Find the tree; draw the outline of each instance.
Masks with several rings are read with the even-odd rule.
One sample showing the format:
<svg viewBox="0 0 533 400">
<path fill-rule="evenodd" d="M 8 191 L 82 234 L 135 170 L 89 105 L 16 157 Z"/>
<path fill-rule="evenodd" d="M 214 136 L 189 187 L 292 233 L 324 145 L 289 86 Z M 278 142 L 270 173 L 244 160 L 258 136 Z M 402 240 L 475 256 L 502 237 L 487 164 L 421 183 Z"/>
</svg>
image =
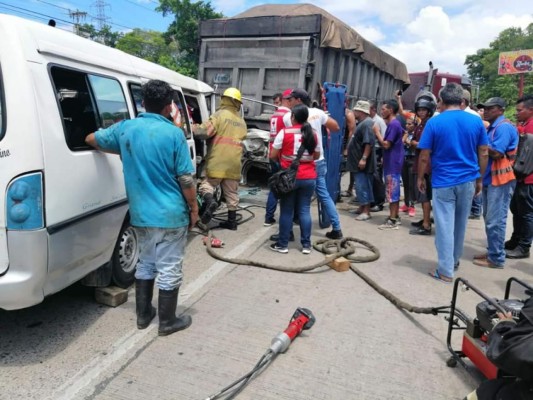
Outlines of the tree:
<svg viewBox="0 0 533 400">
<path fill-rule="evenodd" d="M 105 25 L 102 29 L 98 30 L 91 24 L 83 24 L 78 27 L 79 35 L 101 43 L 110 47 L 116 47 L 117 41 L 124 35 L 119 32 L 113 32 L 110 25 Z"/>
<path fill-rule="evenodd" d="M 164 35 L 167 43 L 175 43 L 180 51 L 178 59 L 178 66 L 183 73 L 195 77 L 197 76 L 200 50 L 198 29 L 200 21 L 217 18 L 222 18 L 223 14 L 214 11 L 209 1 L 206 2 L 202 1 L 192 2 L 189 0 L 160 0 L 160 6 L 156 9 L 164 14 L 162 15 L 174 14 L 175 18 Z"/>
<path fill-rule="evenodd" d="M 513 105 L 516 101 L 518 97 L 518 85 L 519 75 L 498 75 L 498 69 L 499 53 L 503 52 L 529 49 L 533 49 L 533 23 L 524 29 L 513 27 L 506 29 L 500 33 L 496 39 L 490 43 L 489 48 L 479 49 L 475 54 L 467 56 L 465 62 L 468 73 L 474 84 L 480 85 L 480 99 L 485 100 L 491 97 L 499 96 L 505 99 L 509 105 Z M 524 78 L 524 94 L 533 93 L 533 73 L 527 73 Z M 509 107 L 506 112 L 507 117 L 511 117 L 514 115 L 514 109 Z"/>
</svg>

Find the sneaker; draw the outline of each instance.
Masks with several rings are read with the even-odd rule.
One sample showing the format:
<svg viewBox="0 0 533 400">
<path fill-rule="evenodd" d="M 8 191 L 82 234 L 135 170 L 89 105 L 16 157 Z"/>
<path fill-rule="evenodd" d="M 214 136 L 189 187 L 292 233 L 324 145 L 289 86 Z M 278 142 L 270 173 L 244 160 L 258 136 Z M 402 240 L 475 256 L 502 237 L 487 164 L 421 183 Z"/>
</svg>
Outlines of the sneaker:
<svg viewBox="0 0 533 400">
<path fill-rule="evenodd" d="M 333 230 L 331 231 L 326 233 L 325 236 L 330 239 L 342 239 L 343 237 L 342 231 L 340 230 Z"/>
<path fill-rule="evenodd" d="M 372 212 L 379 212 L 383 210 L 384 206 L 382 205 L 377 205 L 370 208 L 371 213 Z"/>
<path fill-rule="evenodd" d="M 424 226 L 423 225 L 423 220 L 418 220 L 420 221 L 412 222 L 411 221 L 411 226 L 418 227 Z"/>
<path fill-rule="evenodd" d="M 265 219 L 264 226 L 267 227 L 271 226 L 277 221 L 273 218 L 269 218 L 271 219 Z"/>
<path fill-rule="evenodd" d="M 378 229 L 383 230 L 397 230 L 399 229 L 399 225 L 396 220 L 389 218 L 388 218 L 385 223 L 379 226 L 378 225 Z"/>
<path fill-rule="evenodd" d="M 352 192 L 348 190 L 345 191 L 340 193 L 340 196 L 343 197 L 350 197 L 352 196 Z"/>
<path fill-rule="evenodd" d="M 276 243 L 272 243 L 269 247 L 271 250 L 284 254 L 288 253 L 288 248 L 281 247 Z"/>
<path fill-rule="evenodd" d="M 360 215 L 362 212 L 362 211 L 359 207 L 358 209 L 352 210 L 349 211 L 350 214 Z"/>
<path fill-rule="evenodd" d="M 404 205 L 400 207 L 399 210 L 400 212 L 404 212 L 407 213 L 409 209 L 410 208 L 406 205 Z"/>
<path fill-rule="evenodd" d="M 415 207 L 409 207 L 408 212 L 408 216 L 411 217 L 415 217 L 416 213 Z"/>
<path fill-rule="evenodd" d="M 524 250 L 519 246 L 518 245 L 515 249 L 506 251 L 506 258 L 513 259 L 518 259 L 529 258 L 530 254 L 528 250 Z"/>
<path fill-rule="evenodd" d="M 395 219 L 397 225 L 402 225 L 401 217 L 399 216 L 398 215 Z"/>
<path fill-rule="evenodd" d="M 307 255 L 311 253 L 311 248 L 309 247 L 303 247 L 302 250 L 302 254 L 303 254 Z"/>
<path fill-rule="evenodd" d="M 514 250 L 518 245 L 518 241 L 511 239 L 507 241 L 506 241 L 504 246 L 505 250 Z"/>
<path fill-rule="evenodd" d="M 356 217 L 355 220 L 358 221 L 366 221 L 370 219 L 372 217 L 368 214 L 366 213 L 362 213 Z"/>
<path fill-rule="evenodd" d="M 414 235 L 427 235 L 425 236 L 431 235 L 432 232 L 431 227 L 426 229 L 424 226 L 419 226 L 421 227 L 418 227 L 409 231 L 409 234 Z"/>
</svg>

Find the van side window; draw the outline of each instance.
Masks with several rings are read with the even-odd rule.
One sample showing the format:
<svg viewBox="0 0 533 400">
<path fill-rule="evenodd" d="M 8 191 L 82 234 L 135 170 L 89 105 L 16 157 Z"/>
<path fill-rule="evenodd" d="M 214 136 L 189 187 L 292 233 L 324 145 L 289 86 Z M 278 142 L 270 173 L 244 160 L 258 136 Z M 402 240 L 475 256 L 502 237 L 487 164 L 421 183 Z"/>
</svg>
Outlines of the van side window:
<svg viewBox="0 0 533 400">
<path fill-rule="evenodd" d="M 99 128 L 105 128 L 125 118 L 129 118 L 127 107 L 119 82 L 109 78 L 93 75 L 56 66 L 51 66 L 51 75 L 62 117 L 66 142 L 69 148 L 74 151 L 89 150 L 94 150 L 85 143 L 85 137 Z"/>
<path fill-rule="evenodd" d="M 181 115 L 182 126 L 182 130 L 183 130 L 187 139 L 192 138 L 190 125 L 191 117 L 191 111 L 186 103 L 182 93 L 178 91 L 174 91 L 174 97 L 173 99 Z"/>
<path fill-rule="evenodd" d="M 142 88 L 140 84 L 130 83 L 129 86 L 130 91 L 132 99 L 135 109 L 135 116 L 138 116 L 139 113 L 141 113 L 145 112 L 145 109 L 142 104 Z"/>
<path fill-rule="evenodd" d="M 88 75 L 88 77 L 95 99 L 100 119 L 100 127 L 106 128 L 122 120 L 129 118 L 128 108 L 125 99 L 120 83 L 116 80 L 94 75 Z"/>
</svg>

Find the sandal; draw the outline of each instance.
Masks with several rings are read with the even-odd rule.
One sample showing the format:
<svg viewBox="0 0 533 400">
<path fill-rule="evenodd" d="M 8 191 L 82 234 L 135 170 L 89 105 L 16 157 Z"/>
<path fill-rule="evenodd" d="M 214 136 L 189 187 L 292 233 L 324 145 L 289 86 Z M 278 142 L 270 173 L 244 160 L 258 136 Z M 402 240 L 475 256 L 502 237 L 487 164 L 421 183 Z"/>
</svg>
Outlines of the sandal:
<svg viewBox="0 0 533 400">
<path fill-rule="evenodd" d="M 488 254 L 486 253 L 482 253 L 484 254 L 480 254 L 474 255 L 473 259 L 476 260 L 486 260 L 488 256 Z"/>
<path fill-rule="evenodd" d="M 437 271 L 439 270 L 436 270 L 432 272 L 428 272 L 428 275 L 437 280 L 441 282 L 446 283 L 448 284 L 453 282 L 453 278 L 442 275 Z"/>
</svg>

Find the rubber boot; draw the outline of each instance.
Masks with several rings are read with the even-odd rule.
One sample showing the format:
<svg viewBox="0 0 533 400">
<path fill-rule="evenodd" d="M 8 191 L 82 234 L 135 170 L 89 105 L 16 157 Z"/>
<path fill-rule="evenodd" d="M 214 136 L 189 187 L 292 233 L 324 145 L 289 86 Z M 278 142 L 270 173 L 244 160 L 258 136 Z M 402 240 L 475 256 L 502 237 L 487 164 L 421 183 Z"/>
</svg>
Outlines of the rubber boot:
<svg viewBox="0 0 533 400">
<path fill-rule="evenodd" d="M 137 319 L 137 325 L 138 329 L 144 329 L 148 327 L 150 323 L 156 315 L 156 309 L 152 306 L 152 302 L 154 283 L 154 279 L 150 280 L 142 280 L 136 279 L 135 284 L 136 311 Z"/>
<path fill-rule="evenodd" d="M 172 290 L 159 290 L 159 301 L 158 305 L 159 325 L 158 336 L 164 336 L 169 335 L 175 332 L 186 329 L 192 324 L 192 318 L 188 315 L 183 315 L 177 318 L 175 314 L 176 312 L 179 288 Z"/>
<path fill-rule="evenodd" d="M 218 207 L 218 205 L 214 199 L 213 194 L 211 193 L 205 193 L 202 197 L 203 204 L 204 206 L 204 210 L 202 214 L 200 219 L 202 224 L 206 225 L 210 222 L 212 218 L 214 213 Z"/>
<path fill-rule="evenodd" d="M 227 221 L 221 222 L 219 225 L 220 228 L 232 230 L 236 231 L 237 229 L 236 215 L 236 211 L 234 210 L 228 210 L 228 217 Z"/>
</svg>

